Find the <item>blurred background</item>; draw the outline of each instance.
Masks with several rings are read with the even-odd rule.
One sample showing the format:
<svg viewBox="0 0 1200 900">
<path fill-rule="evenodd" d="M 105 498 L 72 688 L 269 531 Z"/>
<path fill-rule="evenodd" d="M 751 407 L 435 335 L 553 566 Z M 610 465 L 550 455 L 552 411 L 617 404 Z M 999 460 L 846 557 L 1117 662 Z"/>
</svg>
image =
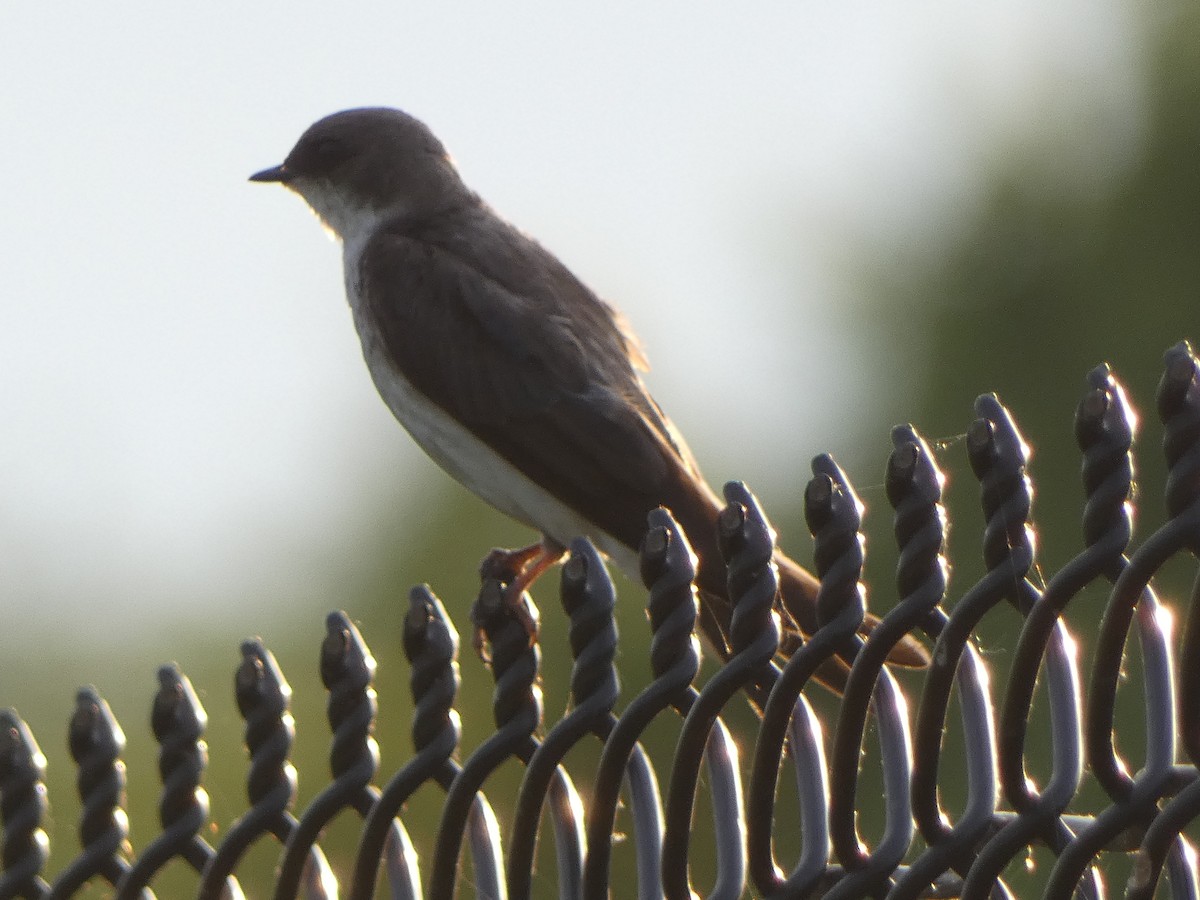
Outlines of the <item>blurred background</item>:
<svg viewBox="0 0 1200 900">
<path fill-rule="evenodd" d="M 76 805 L 64 733 L 76 685 L 95 683 L 127 730 L 134 846 L 142 846 L 156 830 L 154 752 L 147 725 L 157 663 L 175 659 L 192 678 L 211 718 L 213 819 L 222 830 L 242 810 L 244 754 L 231 684 L 242 636 L 262 635 L 295 687 L 302 804 L 323 784 L 327 743 L 316 663 L 326 610 L 346 608 L 378 655 L 384 777 L 406 759 L 410 708 L 398 634 L 409 586 L 429 581 L 466 635 L 478 559 L 492 546 L 526 544 L 533 535 L 480 505 L 421 455 L 374 394 L 343 297 L 340 253 L 293 195 L 245 182 L 251 172 L 279 162 L 308 123 L 341 107 L 398 105 L 426 120 L 454 154 L 469 184 L 627 313 L 654 364 L 648 383 L 689 440 L 712 483 L 742 478 L 759 494 L 793 556 L 811 558 L 800 503 L 812 455 L 828 450 L 847 469 L 868 506 L 872 608 L 883 613 L 895 600 L 890 514 L 881 484 L 891 425 L 907 420 L 940 445 L 954 519 L 955 597 L 978 577 L 981 514 L 962 439 L 976 394 L 998 391 L 1033 446 L 1043 567 L 1048 576 L 1079 549 L 1080 482 L 1071 421 L 1088 368 L 1110 361 L 1143 412 L 1139 486 L 1143 535 L 1161 520 L 1162 465 L 1152 399 L 1164 348 L 1200 334 L 1200 14 L 1193 4 L 1142 5 L 1104 0 L 969 7 L 950 3 L 777 5 L 750 18 L 724 4 L 561 6 L 315 4 L 146 9 L 123 1 L 70 10 L 15 3 L 0 9 L 0 111 L 8 136 L 0 145 L 0 417 L 0 705 L 18 708 L 49 757 L 56 873 L 75 850 Z M 550 718 L 566 707 L 566 624 L 556 604 L 554 575 L 540 584 Z M 630 693 L 646 680 L 643 592 L 622 580 L 623 679 Z M 490 677 L 464 653 L 465 743 L 473 747 L 489 733 Z M 998 610 L 982 647 L 1001 673 L 1018 619 Z M 1078 631 L 1093 629 L 1103 592 L 1070 613 Z M 1182 596 L 1191 574 L 1180 564 L 1162 587 L 1168 600 Z M 1136 764 L 1139 743 L 1135 688 L 1128 751 Z M 413 821 L 430 821 L 437 797 L 419 798 Z M 1012 878 L 1037 880 L 1038 854 Z M 274 850 L 255 857 L 269 874 Z M 552 865 L 537 886 L 552 890 Z"/>
</svg>

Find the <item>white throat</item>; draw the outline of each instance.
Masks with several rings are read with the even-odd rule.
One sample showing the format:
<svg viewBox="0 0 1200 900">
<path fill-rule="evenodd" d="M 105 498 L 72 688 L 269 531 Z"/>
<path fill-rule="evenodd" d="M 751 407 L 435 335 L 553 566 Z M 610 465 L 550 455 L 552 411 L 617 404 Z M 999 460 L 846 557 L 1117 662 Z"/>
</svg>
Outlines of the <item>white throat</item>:
<svg viewBox="0 0 1200 900">
<path fill-rule="evenodd" d="M 357 259 L 368 240 L 378 229 L 384 220 L 403 214 L 403 208 L 398 204 L 387 206 L 364 205 L 356 198 L 323 180 L 306 183 L 295 183 L 293 187 L 307 203 L 329 233 L 343 242 L 348 259 Z"/>
</svg>

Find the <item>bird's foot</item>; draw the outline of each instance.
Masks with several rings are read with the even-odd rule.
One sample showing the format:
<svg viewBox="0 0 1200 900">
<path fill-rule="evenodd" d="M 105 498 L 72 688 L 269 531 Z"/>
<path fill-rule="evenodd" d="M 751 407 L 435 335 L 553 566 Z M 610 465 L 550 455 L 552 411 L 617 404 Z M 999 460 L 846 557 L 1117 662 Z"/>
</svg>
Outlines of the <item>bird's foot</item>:
<svg viewBox="0 0 1200 900">
<path fill-rule="evenodd" d="M 539 622 L 527 592 L 531 585 L 549 568 L 559 561 L 566 553 L 566 548 L 547 537 L 540 542 L 520 549 L 512 550 L 500 548 L 494 549 L 486 556 L 480 566 L 480 577 L 484 580 L 494 579 L 504 585 L 503 598 L 511 614 L 521 625 L 528 634 L 530 645 L 538 638 Z M 486 659 L 486 636 L 482 628 L 477 625 L 473 635 L 473 646 L 480 657 Z"/>
</svg>

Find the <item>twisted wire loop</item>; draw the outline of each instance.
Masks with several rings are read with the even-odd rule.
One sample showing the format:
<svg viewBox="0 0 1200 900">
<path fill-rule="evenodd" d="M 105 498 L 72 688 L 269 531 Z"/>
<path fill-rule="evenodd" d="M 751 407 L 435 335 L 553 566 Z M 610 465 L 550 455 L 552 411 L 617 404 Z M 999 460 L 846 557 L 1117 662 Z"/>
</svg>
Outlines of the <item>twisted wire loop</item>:
<svg viewBox="0 0 1200 900">
<path fill-rule="evenodd" d="M 633 785 L 635 772 L 640 773 L 648 798 L 634 808 L 646 816 L 635 819 L 638 845 L 638 896 L 644 900 L 662 896 L 661 845 L 663 826 L 656 779 L 648 761 L 636 767 L 634 761 L 645 758 L 638 743 L 639 736 L 660 713 L 669 707 L 685 717 L 699 696 L 692 684 L 700 669 L 700 648 L 695 629 L 700 607 L 694 583 L 697 560 L 681 528 L 668 511 L 661 507 L 648 513 L 648 529 L 640 548 L 640 575 L 649 594 L 647 604 L 652 635 L 650 656 L 653 681 L 627 705 L 605 742 L 592 792 L 592 802 L 587 821 L 587 849 L 583 887 L 584 900 L 603 900 L 607 897 L 618 794 L 627 768 Z"/>
<path fill-rule="evenodd" d="M 56 879 L 46 896 L 55 899 L 69 897 L 95 876 L 115 886 L 130 868 L 129 821 L 125 807 L 126 769 L 120 756 L 125 746 L 125 736 L 108 705 L 93 687 L 83 687 L 76 694 L 76 708 L 69 723 L 68 742 L 71 754 L 77 765 L 77 785 L 82 807 L 79 830 L 81 852 Z M 142 900 L 151 900 L 154 895 L 147 889 L 141 893 Z"/>
<path fill-rule="evenodd" d="M 1112 801 L 1061 855 L 1049 878 L 1048 888 L 1063 892 L 1072 889 L 1080 873 L 1096 854 L 1129 828 L 1148 828 L 1159 813 L 1159 803 L 1196 781 L 1196 768 L 1175 766 L 1175 695 L 1169 616 L 1150 586 L 1151 579 L 1166 561 L 1181 550 L 1196 553 L 1200 531 L 1200 503 L 1196 502 L 1197 441 L 1200 434 L 1200 365 L 1185 341 L 1167 352 L 1157 400 L 1158 411 L 1165 428 L 1164 447 L 1169 467 L 1166 496 L 1169 521 L 1153 533 L 1131 556 L 1117 578 L 1102 619 L 1092 674 L 1086 735 L 1088 762 Z M 1143 688 L 1146 711 L 1146 760 L 1136 777 L 1131 777 L 1115 749 L 1113 708 L 1125 640 L 1135 615 L 1144 665 Z M 1149 850 L 1139 854 L 1127 896 L 1151 897 L 1165 859 L 1175 894 L 1193 896 L 1200 890 L 1192 852 L 1181 837 L 1176 839 L 1160 825 Z"/>
<path fill-rule="evenodd" d="M 805 513 L 808 526 L 814 540 L 814 565 L 820 584 L 817 599 L 818 632 L 802 650 L 811 653 L 814 661 L 830 659 L 835 652 L 852 661 L 860 648 L 856 633 L 862 624 L 865 613 L 865 592 L 861 579 L 865 555 L 865 539 L 861 532 L 863 506 L 845 474 L 829 455 L 819 455 L 812 462 L 813 476 L 805 489 Z M 793 873 L 781 892 L 785 895 L 802 886 L 806 892 L 811 889 L 811 876 Z M 839 878 L 844 873 L 835 868 L 826 873 L 827 877 Z M 857 766 L 859 751 L 857 745 L 852 752 Z M 822 780 L 827 780 L 829 768 L 823 768 Z M 826 806 L 830 805 L 830 795 L 826 786 Z M 805 832 L 803 838 L 806 847 L 810 836 Z M 828 856 L 829 845 L 822 848 Z M 856 835 L 854 851 L 858 851 Z M 830 831 L 827 819 L 825 831 Z"/>
<path fill-rule="evenodd" d="M 1124 555 L 1132 532 L 1133 459 L 1131 453 L 1136 419 L 1122 387 L 1106 364 L 1089 372 L 1086 392 L 1076 411 L 1075 436 L 1084 457 L 1082 473 L 1086 496 L 1083 519 L 1085 549 L 1052 578 L 1026 620 L 1019 637 L 1001 714 L 1000 760 L 1003 789 L 1017 815 L 988 841 L 972 866 L 962 892 L 965 898 L 981 897 L 1003 869 L 1023 848 L 1038 838 L 1060 855 L 1075 835 L 1060 817 L 1078 790 L 1083 773 L 1080 687 L 1075 649 L 1060 618 L 1067 605 L 1088 585 L 1101 576 L 1114 581 L 1126 563 Z M 1052 776 L 1045 788 L 1037 792 L 1024 767 L 1026 739 L 1036 679 L 1044 657 L 1047 661 L 1052 741 Z M 1078 894 L 1088 897 L 1104 896 L 1100 871 L 1093 869 Z"/>
<path fill-rule="evenodd" d="M 29 728 L 13 709 L 0 710 L 0 820 L 3 830 L 0 852 L 0 898 L 42 898 L 50 888 L 41 875 L 49 856 L 49 839 L 42 825 L 49 807 L 45 784 L 46 760 Z"/>
<path fill-rule="evenodd" d="M 914 838 L 909 796 L 912 763 L 907 704 L 884 665 L 892 648 L 909 632 L 922 628 L 934 638 L 946 621 L 939 605 L 944 599 L 949 568 L 945 555 L 946 514 L 941 502 L 944 479 L 928 446 L 910 425 L 892 429 L 893 450 L 886 468 L 885 487 L 895 513 L 894 530 L 900 553 L 897 569 L 897 583 L 901 600 L 871 633 L 860 650 L 848 677 L 835 731 L 831 778 L 830 830 L 835 852 L 848 873 L 834 890 L 842 896 L 866 896 L 880 892 L 895 872 Z M 881 736 L 887 806 L 885 835 L 871 854 L 863 853 L 855 825 L 860 750 L 872 701 L 879 721 L 888 723 Z"/>
<path fill-rule="evenodd" d="M 1122 387 L 1105 364 L 1088 373 L 1088 389 L 1076 410 L 1075 437 L 1084 457 L 1082 474 L 1086 495 L 1083 520 L 1085 549 L 1052 578 L 1022 628 L 1002 709 L 1000 734 L 1001 774 L 1005 795 L 1017 814 L 981 850 L 964 887 L 964 897 L 981 897 L 985 888 L 1016 854 L 1035 839 L 1041 839 L 1056 853 L 1061 853 L 1074 834 L 1059 818 L 1078 789 L 1083 767 L 1077 660 L 1060 618 L 1068 603 L 1099 576 L 1114 580 L 1125 564 L 1124 552 L 1131 536 L 1133 468 L 1131 451 L 1135 419 Z M 1028 723 L 1037 674 L 1045 656 L 1048 664 L 1053 767 L 1050 782 L 1039 793 L 1025 772 L 1024 761 Z M 1103 896 L 1100 872 L 1093 870 L 1080 891 L 1081 896 Z"/>
<path fill-rule="evenodd" d="M 545 737 L 529 761 L 519 791 L 508 852 L 507 881 L 509 896 L 514 900 L 530 896 L 538 826 L 541 810 L 565 754 L 589 733 L 605 740 L 616 721 L 612 711 L 620 690 L 615 664 L 617 629 L 613 615 L 616 599 L 615 590 L 598 550 L 585 538 L 576 538 L 570 545 L 570 557 L 561 574 L 561 600 L 570 620 L 569 636 L 574 662 L 571 677 L 572 709 Z M 562 855 L 569 845 L 557 841 L 560 872 L 578 867 L 581 879 L 583 860 L 564 859 Z M 579 882 L 571 885 L 571 896 L 577 896 L 581 889 Z M 564 824 L 555 819 L 555 831 L 560 834 Z M 553 804 L 551 810 L 561 810 L 561 804 Z"/>
<path fill-rule="evenodd" d="M 377 664 L 358 630 L 344 612 L 334 611 L 326 617 L 326 634 L 321 646 L 320 671 L 323 683 L 328 692 L 327 717 L 333 736 L 330 752 L 330 767 L 333 781 L 314 798 L 288 837 L 276 881 L 274 900 L 290 900 L 295 897 L 321 831 L 342 810 L 350 808 L 365 818 L 380 793 L 371 784 L 379 765 L 379 747 L 373 736 L 377 699 L 373 684 Z M 406 836 L 397 833 L 396 840 L 402 845 Z"/>
<path fill-rule="evenodd" d="M 968 430 L 967 447 L 971 466 L 980 483 L 982 508 L 986 519 L 983 550 L 987 573 L 955 604 L 938 637 L 918 710 L 912 787 L 913 813 L 928 847 L 898 879 L 890 897 L 915 898 L 926 886 L 951 869 L 965 877 L 973 860 L 976 847 L 990 829 L 1001 823 L 996 811 L 998 793 L 995 732 L 987 671 L 969 639 L 984 614 L 1005 599 L 1026 615 L 1041 595 L 1027 577 L 1034 563 L 1034 538 L 1029 519 L 1033 491 L 1026 471 L 1028 449 L 1010 415 L 994 395 L 982 395 L 975 402 L 976 419 Z M 942 737 L 952 685 L 958 685 L 965 745 L 973 750 L 966 755 L 968 801 L 957 822 L 951 827 L 938 801 L 937 786 Z M 1009 897 L 1008 888 L 998 879 L 990 887 L 991 897 Z"/>
<path fill-rule="evenodd" d="M 412 734 L 415 754 L 387 783 L 367 818 L 356 854 L 354 876 L 349 896 L 353 900 L 368 900 L 374 896 L 379 863 L 392 822 L 412 794 L 430 780 L 446 791 L 461 768 L 453 758 L 461 739 L 461 718 L 453 707 L 461 682 L 458 660 L 459 636 L 443 605 L 426 584 L 412 588 L 403 629 L 403 648 L 411 668 L 410 688 L 414 703 Z M 468 818 L 468 838 L 474 864 L 476 896 L 501 896 L 500 881 L 500 835 L 495 816 L 483 795 L 477 795 Z M 392 896 L 420 897 L 419 884 L 398 878 L 391 874 Z M 416 854 L 408 854 L 407 872 L 416 875 Z"/>
<path fill-rule="evenodd" d="M 1167 353 L 1166 372 L 1159 394 L 1159 410 L 1165 429 L 1163 445 L 1169 469 L 1167 484 L 1167 513 L 1177 522 L 1181 545 L 1195 556 L 1200 556 L 1200 379 L 1197 375 L 1197 360 L 1191 347 L 1184 341 Z M 1194 765 L 1200 766 L 1200 577 L 1195 583 L 1184 635 L 1179 676 L 1182 746 Z"/>
<path fill-rule="evenodd" d="M 295 723 L 290 711 L 292 690 L 270 651 L 256 637 L 241 644 L 242 661 L 236 672 L 234 682 L 237 705 L 245 723 L 244 740 L 251 759 L 246 791 L 251 808 L 231 825 L 203 873 L 198 896 L 201 900 L 217 900 L 225 877 L 233 872 L 248 849 L 262 836 L 270 834 L 284 845 L 299 823 L 291 813 L 296 798 L 297 772 L 289 759 L 295 735 Z M 310 897 L 337 896 L 336 882 L 321 850 L 315 846 L 311 847 L 306 894 Z"/>
<path fill-rule="evenodd" d="M 536 643 L 537 610 L 527 593 L 522 592 L 518 599 L 521 609 L 514 609 L 507 596 L 507 577 L 484 569 L 480 591 L 471 611 L 477 635 L 482 635 L 490 647 L 490 664 L 495 684 L 493 696 L 493 716 L 497 729 L 465 762 L 449 788 L 438 827 L 429 891 L 432 900 L 449 900 L 453 895 L 459 854 L 466 823 L 477 794 L 493 771 L 513 755 L 526 762 L 538 746 L 533 734 L 541 723 L 543 714 L 542 692 L 539 683 L 540 651 Z"/>
<path fill-rule="evenodd" d="M 1167 511 L 1182 532 L 1182 544 L 1195 556 L 1200 556 L 1200 383 L 1195 355 L 1185 341 L 1168 351 L 1164 381 L 1159 393 L 1159 412 L 1165 426 L 1164 449 L 1169 467 L 1167 494 Z M 1126 896 L 1134 900 L 1152 899 L 1164 862 L 1172 853 L 1172 887 L 1181 895 L 1189 874 L 1195 895 L 1195 875 L 1183 868 L 1183 840 L 1180 832 L 1200 815 L 1200 780 L 1194 779 L 1164 806 L 1147 829 L 1136 856 Z M 1179 718 L 1182 746 L 1194 766 L 1200 766 L 1200 575 L 1194 583 L 1183 639 L 1179 674 Z"/>
<path fill-rule="evenodd" d="M 861 532 L 863 506 L 845 474 L 829 455 L 819 455 L 812 462 L 813 476 L 805 490 L 805 514 L 814 542 L 814 562 L 820 585 L 817 598 L 818 633 L 804 650 L 827 657 L 835 651 L 841 659 L 853 662 L 861 646 L 857 633 L 862 626 L 865 614 L 865 589 L 861 581 L 865 552 L 865 538 Z M 838 879 L 825 896 L 863 896 L 857 877 L 845 878 L 845 872 L 833 867 L 826 875 Z M 853 866 L 861 866 L 866 856 L 858 857 L 859 849 L 852 823 L 850 840 L 853 845 Z M 888 790 L 892 797 L 889 813 L 895 812 L 894 784 L 888 783 Z M 903 818 L 908 818 L 906 797 L 901 786 Z M 796 886 L 794 877 L 781 893 L 790 895 Z M 853 761 L 857 766 L 859 747 L 857 741 L 852 751 Z M 886 744 L 896 736 L 889 732 L 882 737 Z M 854 803 L 851 796 L 840 801 Z M 900 742 L 907 743 L 906 737 L 901 733 Z"/>
<path fill-rule="evenodd" d="M 711 898 L 739 897 L 745 889 L 747 839 L 737 748 L 718 714 L 738 691 L 772 686 L 778 674 L 771 661 L 780 643 L 780 622 L 774 607 L 779 589 L 778 571 L 774 563 L 775 535 L 754 495 L 741 482 L 729 482 L 723 490 L 727 505 L 718 516 L 718 543 L 726 565 L 729 595 L 733 608 L 730 631 L 731 658 L 704 686 L 689 710 L 680 733 L 668 788 L 662 856 L 663 889 L 668 898 L 691 897 L 688 860 L 693 810 L 701 763 L 707 761 L 713 800 L 717 879 L 707 896 Z"/>
<path fill-rule="evenodd" d="M 814 556 L 820 584 L 817 603 L 818 631 L 787 660 L 768 696 L 754 753 L 749 790 L 748 858 L 751 874 L 758 889 L 768 896 L 803 896 L 827 886 L 842 875 L 837 868 L 827 868 L 831 847 L 829 820 L 830 791 L 821 726 L 801 691 L 816 671 L 843 656 L 853 659 L 859 648 L 853 636 L 866 614 L 860 578 L 864 547 L 860 533 L 862 506 L 845 476 L 829 456 L 815 457 L 812 466 L 814 475 L 805 489 L 805 507 L 809 528 L 816 541 Z M 786 879 L 775 861 L 771 845 L 778 777 L 785 744 L 790 745 L 799 790 L 802 848 L 800 858 Z"/>
<path fill-rule="evenodd" d="M 158 871 L 173 858 L 182 858 L 199 874 L 216 852 L 198 833 L 208 823 L 209 797 L 200 782 L 207 764 L 207 747 L 202 738 L 208 718 L 189 680 L 175 664 L 167 664 L 158 669 L 159 688 L 154 701 L 151 718 L 152 729 L 159 744 L 159 771 L 163 786 L 159 807 L 162 832 L 142 852 L 118 883 L 115 897 L 119 900 L 131 900 L 139 895 Z M 225 896 L 239 900 L 243 896 L 235 878 L 225 880 Z"/>
</svg>

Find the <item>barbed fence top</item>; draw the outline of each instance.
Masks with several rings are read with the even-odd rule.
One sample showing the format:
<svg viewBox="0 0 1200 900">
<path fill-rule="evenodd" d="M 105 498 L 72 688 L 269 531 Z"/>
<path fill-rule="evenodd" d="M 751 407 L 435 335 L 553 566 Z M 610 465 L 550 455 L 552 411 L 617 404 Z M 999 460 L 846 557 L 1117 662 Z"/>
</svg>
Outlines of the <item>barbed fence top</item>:
<svg viewBox="0 0 1200 900">
<path fill-rule="evenodd" d="M 536 609 L 515 615 L 502 576 L 486 572 L 472 614 L 494 678 L 494 732 L 468 755 L 461 752 L 459 636 L 431 588 L 414 587 L 398 627 L 410 668 L 412 754 L 396 771 L 380 772 L 375 679 L 386 678 L 349 614 L 329 613 L 318 662 L 327 697 L 330 779 L 298 812 L 291 688 L 268 647 L 258 639 L 243 642 L 234 693 L 249 757 L 244 815 L 218 829 L 210 822 L 204 708 L 188 677 L 173 664 L 161 667 L 150 722 L 159 747 L 160 831 L 134 851 L 126 807 L 125 733 L 96 689 L 80 689 L 67 731 L 82 808 L 78 854 L 57 872 L 48 872 L 50 803 L 68 787 L 49 775 L 36 738 L 14 710 L 0 712 L 0 898 L 151 897 L 162 869 L 173 861 L 194 872 L 194 897 L 243 897 L 238 870 L 256 845 L 275 845 L 274 898 L 529 897 L 965 897 L 1016 897 L 1006 881 L 1036 847 L 1052 861 L 1039 890 L 1047 897 L 1200 897 L 1193 828 L 1200 806 L 1200 584 L 1172 607 L 1157 594 L 1154 580 L 1171 561 L 1200 556 L 1200 362 L 1182 342 L 1167 352 L 1156 401 L 1162 444 L 1166 476 L 1165 503 L 1135 492 L 1135 415 L 1120 383 L 1106 365 L 1092 370 L 1074 417 L 1083 474 L 1082 547 L 1062 568 L 1047 574 L 1038 560 L 1027 443 L 998 397 L 981 395 L 964 441 L 984 516 L 982 577 L 949 597 L 943 476 L 928 442 L 911 425 L 894 428 L 884 484 L 898 550 L 895 605 L 865 638 L 863 503 L 833 458 L 818 456 L 804 496 L 820 585 L 817 631 L 787 657 L 781 657 L 773 531 L 755 496 L 740 482 L 726 485 L 720 535 L 734 608 L 730 659 L 702 683 L 694 554 L 668 510 L 652 512 L 640 554 L 651 639 L 649 660 L 619 656 L 614 587 L 601 556 L 585 538 L 573 542 L 559 585 L 573 659 L 570 708 L 556 723 L 544 721 Z M 1136 761 L 1118 752 L 1117 700 L 1130 641 L 1136 644 L 1143 719 Z M 1020 614 L 1006 680 L 998 683 L 974 636 L 999 606 Z M 819 712 L 814 675 L 840 657 L 850 663 L 835 713 Z M 931 663 L 920 673 L 894 673 L 885 661 L 909 635 L 929 646 Z M 1087 660 L 1066 621 L 1072 603 L 1093 602 L 1097 585 L 1107 598 L 1084 618 L 1095 624 Z M 439 821 L 413 821 L 406 810 L 415 793 L 426 787 L 443 792 Z M 653 755 L 642 741 L 656 721 L 677 721 L 674 753 Z M 325 832 L 336 816 L 357 821 L 353 852 L 335 854 Z M 515 796 L 491 790 L 497 769 L 515 759 L 524 771 Z M 621 693 L 617 661 L 625 670 L 649 669 L 649 685 L 632 697 Z M 730 713 L 750 693 L 760 708 L 754 728 L 735 730 Z M 1134 508 L 1158 525 L 1132 547 Z M 587 771 L 578 770 L 576 747 L 593 747 Z M 879 762 L 869 788 L 864 758 Z M 211 684 L 208 703 L 227 703 Z"/>
</svg>

